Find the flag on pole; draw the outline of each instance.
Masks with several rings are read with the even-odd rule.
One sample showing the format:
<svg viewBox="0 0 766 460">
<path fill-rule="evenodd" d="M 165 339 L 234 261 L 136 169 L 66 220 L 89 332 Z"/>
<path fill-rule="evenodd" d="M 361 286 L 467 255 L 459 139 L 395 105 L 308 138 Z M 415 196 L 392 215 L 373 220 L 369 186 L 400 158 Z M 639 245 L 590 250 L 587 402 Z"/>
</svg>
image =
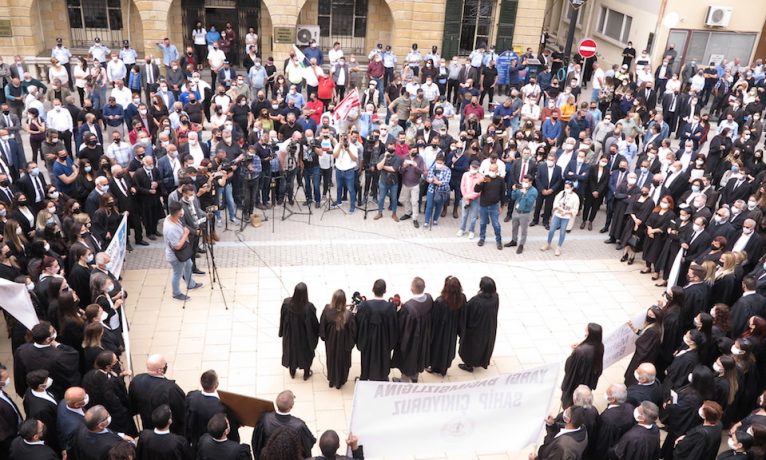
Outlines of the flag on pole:
<svg viewBox="0 0 766 460">
<path fill-rule="evenodd" d="M 346 94 L 344 98 L 336 107 L 334 112 L 334 116 L 336 121 L 344 120 L 352 109 L 357 108 L 361 106 L 358 90 L 354 88 Z"/>
<path fill-rule="evenodd" d="M 297 46 L 293 44 L 292 46 L 294 53 L 294 54 L 297 59 L 299 64 L 302 68 L 306 68 L 307 66 L 307 62 L 306 58 L 304 54 Z"/>
</svg>

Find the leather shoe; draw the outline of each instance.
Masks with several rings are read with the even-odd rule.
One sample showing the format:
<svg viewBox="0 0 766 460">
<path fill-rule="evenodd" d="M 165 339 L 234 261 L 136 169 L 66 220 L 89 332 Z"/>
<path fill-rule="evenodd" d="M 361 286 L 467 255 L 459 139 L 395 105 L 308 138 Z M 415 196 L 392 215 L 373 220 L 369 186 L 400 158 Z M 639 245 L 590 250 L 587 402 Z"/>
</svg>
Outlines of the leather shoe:
<svg viewBox="0 0 766 460">
<path fill-rule="evenodd" d="M 507 223 L 508 222 L 511 220 L 511 216 L 510 215 L 506 215 L 503 220 L 503 221 Z"/>
<path fill-rule="evenodd" d="M 458 208 L 456 207 L 453 208 L 453 212 L 452 214 L 453 218 L 457 218 L 459 217 L 458 212 Z"/>
<path fill-rule="evenodd" d="M 599 231 L 599 233 L 606 233 L 608 231 L 608 227 L 602 227 Z"/>
<path fill-rule="evenodd" d="M 461 363 L 457 366 L 462 370 L 463 370 L 467 372 L 473 372 L 474 370 L 473 366 L 470 366 L 466 364 L 462 363 Z"/>
<path fill-rule="evenodd" d="M 609 238 L 603 242 L 606 244 L 612 244 L 616 243 L 616 240 L 613 238 Z"/>
<path fill-rule="evenodd" d="M 411 219 L 412 216 L 409 214 L 404 214 L 401 218 L 400 216 L 400 221 L 404 221 L 410 219 Z"/>
<path fill-rule="evenodd" d="M 538 225 L 538 222 L 537 221 L 533 221 L 531 222 L 530 222 L 529 226 L 532 227 Z"/>
<path fill-rule="evenodd" d="M 133 246 L 129 243 L 126 244 L 126 249 L 128 252 L 132 252 L 134 250 Z"/>
<path fill-rule="evenodd" d="M 579 229 L 580 227 L 580 229 L 584 229 L 586 225 L 586 223 L 584 220 L 580 225 Z"/>
<path fill-rule="evenodd" d="M 498 250 L 502 250 L 503 248 L 503 244 L 501 242 L 497 242 L 496 246 Z"/>
<path fill-rule="evenodd" d="M 392 213 L 392 218 L 395 222 L 399 222 L 400 220 L 396 214 L 394 213 Z"/>
<path fill-rule="evenodd" d="M 306 381 L 313 375 L 313 371 L 309 369 L 308 371 L 304 370 L 303 380 Z"/>
<path fill-rule="evenodd" d="M 192 272 L 193 274 L 198 275 L 202 275 L 206 274 L 206 272 L 198 269 L 193 269 Z"/>
<path fill-rule="evenodd" d="M 143 246 L 149 246 L 149 243 L 145 241 L 141 240 L 142 241 L 138 241 L 134 244 L 138 245 Z"/>
<path fill-rule="evenodd" d="M 592 231 L 592 222 L 588 222 L 587 225 L 587 229 L 588 231 Z"/>
<path fill-rule="evenodd" d="M 517 246 L 517 242 L 513 240 L 508 243 L 505 244 L 505 247 L 513 247 Z"/>
<path fill-rule="evenodd" d="M 383 214 L 379 212 L 379 214 L 378 212 L 374 218 L 372 219 L 377 220 L 378 220 L 382 218 L 383 216 Z"/>
<path fill-rule="evenodd" d="M 158 238 L 154 235 L 147 235 L 147 238 L 153 241 L 154 241 Z"/>
<path fill-rule="evenodd" d="M 523 253 L 524 245 L 520 245 L 517 247 L 516 254 L 520 254 Z"/>
<path fill-rule="evenodd" d="M 419 228 L 420 226 L 419 222 L 417 221 L 419 220 L 413 220 L 413 225 L 415 228 Z"/>
<path fill-rule="evenodd" d="M 480 248 L 481 247 L 484 245 L 484 240 L 482 239 L 480 239 L 477 244 Z"/>
<path fill-rule="evenodd" d="M 447 213 L 447 207 L 445 207 L 447 206 L 443 207 L 441 214 L 441 217 L 445 217 Z"/>
</svg>

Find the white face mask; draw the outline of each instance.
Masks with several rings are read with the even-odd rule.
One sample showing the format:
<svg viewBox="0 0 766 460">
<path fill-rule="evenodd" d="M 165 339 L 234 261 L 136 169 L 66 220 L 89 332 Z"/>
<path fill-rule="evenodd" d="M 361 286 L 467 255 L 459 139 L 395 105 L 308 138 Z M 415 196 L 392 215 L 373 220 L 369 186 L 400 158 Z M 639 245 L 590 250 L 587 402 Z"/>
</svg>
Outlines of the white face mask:
<svg viewBox="0 0 766 460">
<path fill-rule="evenodd" d="M 666 202 L 661 202 L 660 204 L 660 208 L 664 210 L 669 208 L 669 204 Z"/>
<path fill-rule="evenodd" d="M 44 385 L 44 388 L 47 389 L 51 387 L 53 383 L 53 379 L 49 377 L 48 377 Z"/>
<path fill-rule="evenodd" d="M 736 450 L 736 445 L 733 439 L 731 438 L 729 438 L 727 442 L 729 448 L 733 450 Z"/>
<path fill-rule="evenodd" d="M 3 383 L 3 388 L 5 388 L 9 387 L 11 382 L 10 377 L 8 377 Z"/>
<path fill-rule="evenodd" d="M 637 370 L 633 372 L 635 373 L 633 374 L 636 381 L 640 381 L 639 376 L 639 374 Z"/>
<path fill-rule="evenodd" d="M 716 362 L 715 362 L 712 367 L 715 372 L 719 372 L 719 374 L 722 370 L 721 366 Z"/>
<path fill-rule="evenodd" d="M 700 231 L 702 227 L 700 226 L 702 225 L 694 224 L 693 225 L 693 230 L 696 232 Z"/>
<path fill-rule="evenodd" d="M 635 185 L 637 183 L 637 179 L 633 178 L 629 178 L 627 181 L 629 185 Z"/>
<path fill-rule="evenodd" d="M 107 312 L 102 312 L 101 316 L 100 314 L 100 319 L 102 322 L 107 320 L 108 314 Z"/>
<path fill-rule="evenodd" d="M 702 419 L 704 420 L 704 414 L 702 409 L 701 407 L 698 411 L 698 416 Z"/>
<path fill-rule="evenodd" d="M 488 174 L 488 177 L 492 178 L 496 178 L 497 177 L 497 173 L 492 171 L 491 170 Z"/>
<path fill-rule="evenodd" d="M 743 355 L 745 352 L 735 345 L 732 345 L 731 349 L 730 350 L 733 355 Z"/>
<path fill-rule="evenodd" d="M 633 412 L 633 416 L 637 423 L 640 423 L 640 412 L 638 408 L 635 408 Z"/>
<path fill-rule="evenodd" d="M 549 168 L 553 167 L 554 166 L 554 162 L 551 160 L 546 160 L 546 163 Z"/>
</svg>

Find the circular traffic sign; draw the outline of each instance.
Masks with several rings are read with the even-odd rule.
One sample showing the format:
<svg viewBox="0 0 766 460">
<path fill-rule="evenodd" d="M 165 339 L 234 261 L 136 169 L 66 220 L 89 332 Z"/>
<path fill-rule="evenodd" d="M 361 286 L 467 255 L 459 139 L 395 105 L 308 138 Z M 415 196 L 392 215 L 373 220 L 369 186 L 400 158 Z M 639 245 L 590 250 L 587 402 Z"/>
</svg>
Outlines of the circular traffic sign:
<svg viewBox="0 0 766 460">
<path fill-rule="evenodd" d="M 596 47 L 597 47 L 596 43 L 593 39 L 588 38 L 581 40 L 578 46 L 578 53 L 584 58 L 588 58 L 593 57 L 596 53 Z"/>
</svg>

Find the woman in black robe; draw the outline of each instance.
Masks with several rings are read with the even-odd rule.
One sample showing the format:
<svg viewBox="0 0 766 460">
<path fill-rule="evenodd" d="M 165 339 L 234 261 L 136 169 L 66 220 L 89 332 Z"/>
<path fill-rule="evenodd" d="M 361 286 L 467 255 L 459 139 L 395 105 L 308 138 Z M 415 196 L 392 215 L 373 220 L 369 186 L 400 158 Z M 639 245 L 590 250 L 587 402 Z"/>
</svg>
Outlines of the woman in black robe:
<svg viewBox="0 0 766 460">
<path fill-rule="evenodd" d="M 759 386 L 759 373 L 754 354 L 752 352 L 753 345 L 749 338 L 741 338 L 736 340 L 734 344 L 731 348 L 732 355 L 737 365 L 738 373 L 738 388 L 734 400 L 728 408 L 724 416 L 724 423 L 728 425 L 745 417 L 752 409 L 755 405 L 761 390 Z"/>
<path fill-rule="evenodd" d="M 709 368 L 700 365 L 692 368 L 690 381 L 685 377 L 688 384 L 679 389 L 675 398 L 668 396 L 660 415 L 660 419 L 667 429 L 667 435 L 662 446 L 662 458 L 666 460 L 673 460 L 673 452 L 676 439 L 696 426 L 701 425 L 703 421 L 698 412 L 704 401 L 712 396 L 713 375 Z"/>
<path fill-rule="evenodd" d="M 685 301 L 685 294 L 682 288 L 678 286 L 673 286 L 670 291 L 663 294 L 666 299 L 663 309 L 663 332 L 660 350 L 656 366 L 657 376 L 664 376 L 666 368 L 672 363 L 674 351 L 681 345 L 684 332 L 681 327 L 681 307 Z"/>
<path fill-rule="evenodd" d="M 655 364 L 659 355 L 663 331 L 662 329 L 663 317 L 663 312 L 661 308 L 657 306 L 652 306 L 647 311 L 644 328 L 641 330 L 633 329 L 635 333 L 639 335 L 635 343 L 635 352 L 628 366 L 624 375 L 625 386 L 628 387 L 638 382 L 637 381 L 634 374 L 639 365 L 646 362 Z M 629 322 L 629 326 L 633 328 L 632 322 Z"/>
<path fill-rule="evenodd" d="M 487 369 L 494 349 L 497 330 L 497 319 L 499 307 L 499 298 L 496 291 L 496 284 L 492 278 L 485 276 L 480 279 L 479 293 L 470 299 L 461 310 L 460 321 L 458 332 L 460 343 L 458 353 L 463 362 L 457 366 L 461 369 L 468 372 L 473 372 L 474 367 L 478 366 Z"/>
<path fill-rule="evenodd" d="M 679 250 L 681 250 L 682 241 L 688 240 L 693 231 L 693 224 L 689 208 L 682 208 L 679 212 L 678 221 L 671 221 L 667 231 L 667 235 L 661 252 L 655 265 L 657 270 L 662 272 L 662 281 L 655 284 L 656 286 L 661 287 L 667 286 L 667 282 L 674 262 Z"/>
<path fill-rule="evenodd" d="M 689 330 L 683 337 L 684 344 L 675 352 L 673 360 L 667 370 L 665 378 L 663 381 L 663 393 L 666 397 L 671 394 L 671 390 L 677 391 L 688 382 L 688 376 L 699 363 L 698 347 L 704 342 L 704 337 L 702 333 L 696 330 Z"/>
<path fill-rule="evenodd" d="M 711 302 L 714 304 L 722 303 L 728 305 L 732 305 L 736 299 L 733 294 L 737 291 L 737 283 L 738 285 L 736 270 L 736 257 L 730 252 L 726 252 L 720 255 L 719 260 L 721 264 L 717 269 L 714 282 L 711 293 Z"/>
<path fill-rule="evenodd" d="M 698 412 L 704 421 L 702 425 L 695 426 L 677 439 L 673 455 L 674 460 L 715 460 L 720 446 L 722 431 L 721 419 L 723 414 L 723 410 L 719 404 L 713 401 L 705 401 L 702 405 Z"/>
<path fill-rule="evenodd" d="M 722 408 L 725 411 L 729 405 L 733 402 L 738 388 L 738 373 L 734 359 L 729 355 L 722 355 L 716 359 L 712 367 L 715 375 L 714 380 L 713 400 L 717 402 Z"/>
<path fill-rule="evenodd" d="M 432 312 L 432 338 L 427 372 L 440 374 L 445 377 L 455 356 L 458 330 L 462 308 L 466 305 L 466 298 L 463 293 L 461 284 L 458 278 L 449 275 L 445 280 L 441 295 L 435 300 Z"/>
<path fill-rule="evenodd" d="M 572 396 L 575 389 L 580 385 L 585 385 L 594 390 L 597 385 L 598 380 L 603 370 L 603 358 L 604 348 L 602 340 L 602 327 L 595 323 L 589 323 L 586 329 L 586 338 L 579 344 L 575 345 L 565 364 L 565 375 L 561 386 L 562 394 L 561 401 L 564 408 L 571 406 L 573 402 Z"/>
<path fill-rule="evenodd" d="M 91 291 L 90 286 L 91 268 L 89 263 L 93 261 L 94 254 L 86 246 L 76 245 L 74 252 L 75 261 L 67 277 L 68 284 L 77 294 L 82 304 L 88 306 L 91 302 Z"/>
<path fill-rule="evenodd" d="M 627 211 L 631 197 L 635 195 L 640 195 L 640 191 L 636 185 L 627 183 L 634 178 L 631 178 L 622 182 L 617 188 L 614 194 L 613 217 L 612 225 L 609 232 L 610 239 L 617 241 L 619 249 L 626 241 L 620 240 L 624 226 Z"/>
<path fill-rule="evenodd" d="M 710 367 L 718 356 L 717 344 L 716 343 L 713 336 L 713 318 L 709 313 L 701 312 L 696 315 L 693 321 L 695 328 L 703 334 L 704 338 L 704 342 L 698 346 L 698 352 L 700 363 Z"/>
<path fill-rule="evenodd" d="M 294 378 L 296 369 L 300 368 L 304 370 L 303 380 L 307 380 L 313 374 L 311 367 L 319 337 L 319 324 L 314 305 L 308 301 L 307 285 L 301 282 L 296 285 L 293 296 L 285 299 L 281 308 L 279 335 L 282 339 L 282 366 L 289 369 L 290 375 Z"/>
<path fill-rule="evenodd" d="M 83 376 L 82 383 L 82 388 L 86 390 L 92 405 L 103 405 L 108 411 L 112 419 L 110 425 L 112 430 L 135 437 L 138 433 L 134 420 L 130 413 L 130 406 L 127 389 L 123 378 L 127 371 L 119 373 L 113 369 L 118 363 L 117 355 L 110 351 L 104 351 L 97 356 L 94 367 Z"/>
<path fill-rule="evenodd" d="M 347 382 L 351 363 L 351 354 L 356 342 L 357 330 L 355 316 L 347 309 L 345 291 L 337 290 L 333 295 L 331 303 L 324 308 L 319 323 L 319 336 L 325 343 L 327 367 L 327 376 L 330 388 L 340 389 Z"/>
<path fill-rule="evenodd" d="M 745 431 L 751 426 L 755 424 L 766 426 L 766 390 L 759 397 L 757 403 L 757 407 L 748 415 L 731 427 L 730 432 L 731 433 L 741 430 Z"/>
<path fill-rule="evenodd" d="M 645 186 L 640 189 L 640 193 L 631 196 L 628 200 L 623 223 L 623 226 L 618 239 L 624 247 L 624 251 L 620 262 L 628 261 L 628 265 L 632 265 L 635 259 L 635 253 L 641 251 L 646 232 L 646 227 L 644 223 L 649 217 L 656 205 L 649 196 L 649 187 Z"/>
<path fill-rule="evenodd" d="M 671 224 L 676 218 L 674 211 L 674 202 L 672 196 L 666 195 L 661 198 L 659 205 L 648 218 L 645 223 L 646 230 L 642 256 L 647 268 L 641 270 L 641 274 L 654 273 L 652 279 L 657 280 L 660 276 L 661 268 L 658 263 L 663 248 L 668 235 L 667 231 Z"/>
</svg>

